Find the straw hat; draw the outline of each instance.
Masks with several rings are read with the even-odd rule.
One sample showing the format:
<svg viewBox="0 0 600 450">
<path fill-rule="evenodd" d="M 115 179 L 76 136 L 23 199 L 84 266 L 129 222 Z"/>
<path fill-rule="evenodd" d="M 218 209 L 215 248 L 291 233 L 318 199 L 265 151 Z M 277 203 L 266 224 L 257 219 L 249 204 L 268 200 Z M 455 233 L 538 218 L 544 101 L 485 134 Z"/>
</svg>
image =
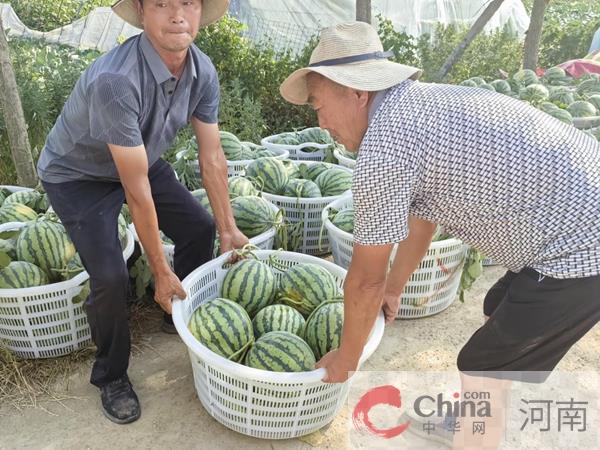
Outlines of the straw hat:
<svg viewBox="0 0 600 450">
<path fill-rule="evenodd" d="M 211 24 L 221 18 L 227 11 L 229 3 L 229 0 L 202 0 L 201 27 Z M 119 0 L 112 6 L 112 10 L 121 18 L 126 22 L 135 27 L 143 29 L 143 27 L 137 9 L 137 4 L 140 0 Z"/>
<path fill-rule="evenodd" d="M 409 78 L 416 79 L 423 73 L 420 69 L 392 62 L 386 59 L 393 56 L 393 52 L 384 52 L 382 44 L 375 29 L 369 24 L 362 22 L 350 22 L 333 26 L 322 30 L 319 43 L 312 53 L 308 67 L 297 70 L 290 75 L 282 84 L 280 88 L 281 95 L 289 102 L 295 104 L 306 104 L 308 99 L 306 79 L 307 75 L 312 72 L 318 73 L 341 85 L 364 91 L 377 91 L 389 88 Z"/>
</svg>

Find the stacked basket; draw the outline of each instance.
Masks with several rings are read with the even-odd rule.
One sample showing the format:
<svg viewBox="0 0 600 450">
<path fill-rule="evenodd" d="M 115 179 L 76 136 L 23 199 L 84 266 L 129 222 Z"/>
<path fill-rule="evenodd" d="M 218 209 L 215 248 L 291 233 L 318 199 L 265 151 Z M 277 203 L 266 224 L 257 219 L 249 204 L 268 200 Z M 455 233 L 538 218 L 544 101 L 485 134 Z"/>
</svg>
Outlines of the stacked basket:
<svg viewBox="0 0 600 450">
<path fill-rule="evenodd" d="M 460 282 L 463 264 L 467 248 L 459 239 L 446 239 L 431 243 L 426 255 L 407 283 L 402 294 L 402 299 L 397 318 L 414 318 L 423 317 L 435 314 L 447 308 L 455 299 Z M 328 232 L 335 264 L 345 268 L 349 267 L 353 251 L 353 235 L 334 226 L 329 219 L 329 209 L 341 210 L 353 206 L 352 195 L 346 195 L 330 203 L 323 211 L 322 219 Z M 396 248 L 395 247 L 389 264 L 393 263 Z"/>
</svg>

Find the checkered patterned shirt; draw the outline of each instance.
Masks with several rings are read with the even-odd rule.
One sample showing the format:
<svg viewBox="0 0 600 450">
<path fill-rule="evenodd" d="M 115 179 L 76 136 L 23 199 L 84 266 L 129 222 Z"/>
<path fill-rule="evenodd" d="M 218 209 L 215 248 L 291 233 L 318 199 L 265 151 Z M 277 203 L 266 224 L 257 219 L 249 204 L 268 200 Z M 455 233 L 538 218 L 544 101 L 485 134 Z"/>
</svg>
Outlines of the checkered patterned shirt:
<svg viewBox="0 0 600 450">
<path fill-rule="evenodd" d="M 399 242 L 408 236 L 408 214 L 439 224 L 454 236 L 479 249 L 486 255 L 515 272 L 529 266 L 545 275 L 557 278 L 573 278 L 600 275 L 600 144 L 592 137 L 520 101 L 501 94 L 477 88 L 416 82 L 408 80 L 390 89 L 371 120 L 361 146 L 355 169 L 352 189 L 355 207 L 355 242 L 364 245 L 379 245 Z"/>
</svg>

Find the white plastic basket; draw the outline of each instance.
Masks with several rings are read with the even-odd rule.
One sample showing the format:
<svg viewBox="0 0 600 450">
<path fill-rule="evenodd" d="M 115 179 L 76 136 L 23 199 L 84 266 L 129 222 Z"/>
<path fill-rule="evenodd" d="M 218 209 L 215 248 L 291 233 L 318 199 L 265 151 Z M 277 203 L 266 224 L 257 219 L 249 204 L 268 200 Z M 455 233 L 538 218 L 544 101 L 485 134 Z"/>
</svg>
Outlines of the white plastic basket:
<svg viewBox="0 0 600 450">
<path fill-rule="evenodd" d="M 460 240 L 452 238 L 440 241 L 432 242 L 424 258 L 407 283 L 402 293 L 401 304 L 397 317 L 404 319 L 424 317 L 438 313 L 450 306 L 455 299 L 460 282 L 464 260 L 468 247 Z M 328 218 L 328 212 L 330 208 L 339 209 L 352 206 L 352 196 L 348 194 L 332 203 L 323 211 L 323 220 L 329 233 L 333 257 L 335 263 L 345 268 L 349 267 L 353 251 L 353 235 L 334 226 Z M 390 261 L 391 265 L 396 252 L 395 246 Z"/>
<path fill-rule="evenodd" d="M 356 164 L 356 160 L 348 157 L 343 154 L 340 150 L 336 148 L 333 152 L 335 157 L 338 161 L 339 166 L 345 167 L 353 170 Z"/>
<path fill-rule="evenodd" d="M 326 149 L 334 144 L 321 144 L 308 142 L 296 145 L 282 144 L 276 144 L 271 141 L 277 138 L 280 134 L 266 137 L 261 140 L 261 145 L 272 151 L 278 150 L 279 151 L 286 150 L 289 154 L 289 159 L 293 160 L 308 161 L 324 161 L 326 156 L 325 149 Z M 311 151 L 305 151 L 304 148 L 309 148 L 316 148 L 319 150 Z"/>
<path fill-rule="evenodd" d="M 254 237 L 249 239 L 249 242 L 262 250 L 269 250 L 273 249 L 276 232 L 275 226 L 268 230 Z M 163 243 L 163 250 L 168 263 L 172 269 L 174 266 L 174 245 L 172 244 Z M 130 223 L 129 229 L 132 233 L 135 240 L 140 242 L 133 223 Z M 269 203 L 275 213 L 279 213 L 279 209 L 275 204 Z"/>
<path fill-rule="evenodd" d="M 255 160 L 249 159 L 251 160 L 247 160 L 231 161 L 227 160 L 228 177 L 240 176 L 244 174 L 247 166 Z M 289 152 L 285 149 L 275 148 L 277 149 L 269 148 L 268 149 L 273 155 L 277 159 L 284 160 L 289 158 Z M 199 163 L 197 159 L 194 159 L 187 162 L 193 169 L 195 174 L 199 177 L 201 176 L 200 172 Z M 181 158 L 183 151 L 176 153 L 177 158 Z"/>
<path fill-rule="evenodd" d="M 21 358 L 31 359 L 56 357 L 66 355 L 91 343 L 91 336 L 86 314 L 83 308 L 84 302 L 73 303 L 73 298 L 78 295 L 90 275 L 84 271 L 71 279 L 66 281 L 35 287 L 19 289 L 0 289 L 0 343 Z M 127 230 L 127 243 L 122 255 L 126 261 L 134 251 L 134 239 L 132 233 Z M 12 222 L 1 225 L 0 232 L 22 228 L 26 223 Z"/>
<path fill-rule="evenodd" d="M 219 422 L 231 429 L 243 434 L 265 439 L 288 439 L 312 433 L 332 421 L 345 403 L 349 383 L 328 384 L 321 381 L 325 374 L 324 369 L 297 373 L 277 373 L 247 367 L 224 358 L 214 353 L 194 338 L 187 327 L 191 315 L 203 302 L 219 296 L 220 289 L 227 270 L 224 265 L 231 254 L 227 253 L 197 269 L 184 279 L 182 284 L 188 296 L 185 301 L 175 301 L 173 305 L 173 319 L 178 332 L 188 349 L 194 376 L 194 382 L 198 397 L 206 410 Z M 346 273 L 344 269 L 322 259 L 290 252 L 256 251 L 256 256 L 269 265 L 269 256 L 276 252 L 279 262 L 288 267 L 309 262 L 323 267 L 333 274 L 341 288 Z M 363 351 L 361 363 L 368 359 L 376 349 L 382 339 L 384 328 L 383 316 L 380 314 Z M 282 273 L 275 269 L 278 280 Z"/>
<path fill-rule="evenodd" d="M 329 237 L 326 229 L 322 229 L 322 213 L 325 207 L 333 201 L 343 196 L 343 195 L 312 198 L 298 198 L 272 194 L 264 192 L 261 195 L 266 199 L 285 211 L 285 217 L 292 224 L 303 222 L 301 246 L 296 251 L 311 255 L 318 255 L 325 254 L 330 252 Z M 352 170 L 334 164 L 324 163 L 330 167 L 345 170 L 352 174 Z M 301 164 L 312 165 L 317 162 L 312 161 L 292 161 L 297 165 Z"/>
</svg>

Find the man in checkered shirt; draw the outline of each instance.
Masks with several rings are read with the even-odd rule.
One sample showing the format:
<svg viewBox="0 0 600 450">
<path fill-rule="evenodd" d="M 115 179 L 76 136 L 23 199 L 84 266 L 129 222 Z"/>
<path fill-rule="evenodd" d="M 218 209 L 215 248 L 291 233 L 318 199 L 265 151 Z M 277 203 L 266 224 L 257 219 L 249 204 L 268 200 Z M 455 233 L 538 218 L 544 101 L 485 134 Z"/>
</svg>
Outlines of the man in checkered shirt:
<svg viewBox="0 0 600 450">
<path fill-rule="evenodd" d="M 326 355 L 318 364 L 328 370 L 326 381 L 341 382 L 355 369 L 372 325 L 382 305 L 388 324 L 396 317 L 403 288 L 427 250 L 437 225 L 510 269 L 494 286 L 484 300 L 484 314 L 490 318 L 471 338 L 459 353 L 458 368 L 462 371 L 551 371 L 572 345 L 596 324 L 600 317 L 600 144 L 592 137 L 516 99 L 483 89 L 417 82 L 420 70 L 388 61 L 374 28 L 362 23 L 346 23 L 324 30 L 307 68 L 296 71 L 280 86 L 283 97 L 295 104 L 309 103 L 317 112 L 320 126 L 327 129 L 351 151 L 360 151 L 354 173 L 353 188 L 355 219 L 353 257 L 345 283 L 345 321 L 340 348 Z M 388 277 L 388 260 L 395 243 L 399 243 L 397 254 Z"/>
</svg>

